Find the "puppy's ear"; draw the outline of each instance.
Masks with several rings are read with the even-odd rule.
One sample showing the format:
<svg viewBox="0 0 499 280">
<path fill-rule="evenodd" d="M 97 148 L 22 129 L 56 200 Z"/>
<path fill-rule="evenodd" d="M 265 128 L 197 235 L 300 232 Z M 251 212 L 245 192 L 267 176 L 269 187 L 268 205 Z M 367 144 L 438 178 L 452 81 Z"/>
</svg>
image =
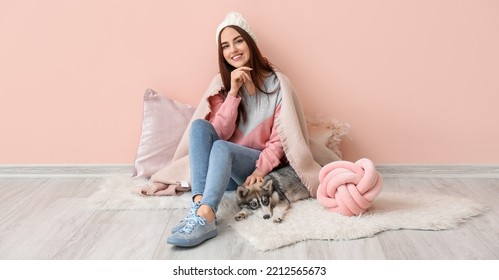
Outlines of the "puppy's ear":
<svg viewBox="0 0 499 280">
<path fill-rule="evenodd" d="M 242 186 L 239 186 L 237 189 L 237 197 L 239 198 L 243 198 L 247 195 L 249 191 L 246 187 Z"/>
<path fill-rule="evenodd" d="M 272 190 L 272 186 L 273 182 L 270 178 L 269 180 L 265 181 L 262 187 L 262 190 L 271 192 Z"/>
</svg>

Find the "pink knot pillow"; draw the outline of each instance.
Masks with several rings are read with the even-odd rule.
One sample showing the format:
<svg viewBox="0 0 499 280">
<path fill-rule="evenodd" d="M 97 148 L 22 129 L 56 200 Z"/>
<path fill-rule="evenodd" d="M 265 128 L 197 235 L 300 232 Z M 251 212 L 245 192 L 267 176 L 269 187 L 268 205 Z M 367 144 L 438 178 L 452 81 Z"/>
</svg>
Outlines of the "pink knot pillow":
<svg viewBox="0 0 499 280">
<path fill-rule="evenodd" d="M 380 192 L 382 188 L 382 177 L 376 170 L 372 161 L 368 159 L 364 158 L 354 163 L 346 161 L 337 161 L 329 163 L 322 168 L 319 174 L 319 179 L 320 183 L 317 193 L 317 199 L 321 205 L 330 211 L 337 212 L 347 216 L 361 215 L 371 206 L 373 201 Z"/>
</svg>

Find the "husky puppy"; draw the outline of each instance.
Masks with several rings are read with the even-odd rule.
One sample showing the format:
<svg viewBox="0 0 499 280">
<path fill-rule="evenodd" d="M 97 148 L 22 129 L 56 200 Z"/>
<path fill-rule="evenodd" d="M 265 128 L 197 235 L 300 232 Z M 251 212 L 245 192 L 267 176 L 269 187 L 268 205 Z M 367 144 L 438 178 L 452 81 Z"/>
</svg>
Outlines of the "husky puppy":
<svg viewBox="0 0 499 280">
<path fill-rule="evenodd" d="M 262 210 L 264 219 L 272 218 L 274 223 L 280 223 L 289 208 L 291 203 L 302 199 L 306 199 L 310 197 L 309 191 L 303 184 L 292 167 L 288 165 L 277 169 L 265 176 L 263 182 L 258 182 L 247 187 L 241 186 L 237 187 L 237 203 L 241 210 L 235 217 L 235 221 L 240 221 L 251 215 L 257 210 Z"/>
</svg>

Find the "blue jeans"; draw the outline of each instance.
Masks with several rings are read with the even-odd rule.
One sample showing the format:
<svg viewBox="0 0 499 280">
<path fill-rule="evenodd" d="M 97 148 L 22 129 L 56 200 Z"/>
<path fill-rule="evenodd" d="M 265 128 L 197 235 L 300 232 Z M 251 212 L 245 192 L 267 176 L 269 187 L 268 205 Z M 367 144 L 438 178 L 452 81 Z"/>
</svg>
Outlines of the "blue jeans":
<svg viewBox="0 0 499 280">
<path fill-rule="evenodd" d="M 216 214 L 220 202 L 226 190 L 235 190 L 238 185 L 242 185 L 248 176 L 252 174 L 256 167 L 256 162 L 260 155 L 261 151 L 236 144 L 223 140 L 221 140 L 211 123 L 203 119 L 193 120 L 190 130 L 189 153 L 191 179 L 192 197 L 203 195 L 202 204 L 210 206 Z"/>
</svg>

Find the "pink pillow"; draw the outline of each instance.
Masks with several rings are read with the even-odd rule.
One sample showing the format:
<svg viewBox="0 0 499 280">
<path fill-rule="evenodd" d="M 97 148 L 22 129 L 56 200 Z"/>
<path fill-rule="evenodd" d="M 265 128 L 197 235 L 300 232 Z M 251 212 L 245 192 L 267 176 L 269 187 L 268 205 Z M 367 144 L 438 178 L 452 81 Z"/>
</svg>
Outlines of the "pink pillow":
<svg viewBox="0 0 499 280">
<path fill-rule="evenodd" d="M 196 108 L 190 105 L 180 103 L 165 96 L 151 89 L 147 89 L 144 96 L 144 109 L 141 135 L 134 166 L 134 177 L 143 177 L 147 178 L 163 167 L 170 163 L 183 134 Z"/>
</svg>

